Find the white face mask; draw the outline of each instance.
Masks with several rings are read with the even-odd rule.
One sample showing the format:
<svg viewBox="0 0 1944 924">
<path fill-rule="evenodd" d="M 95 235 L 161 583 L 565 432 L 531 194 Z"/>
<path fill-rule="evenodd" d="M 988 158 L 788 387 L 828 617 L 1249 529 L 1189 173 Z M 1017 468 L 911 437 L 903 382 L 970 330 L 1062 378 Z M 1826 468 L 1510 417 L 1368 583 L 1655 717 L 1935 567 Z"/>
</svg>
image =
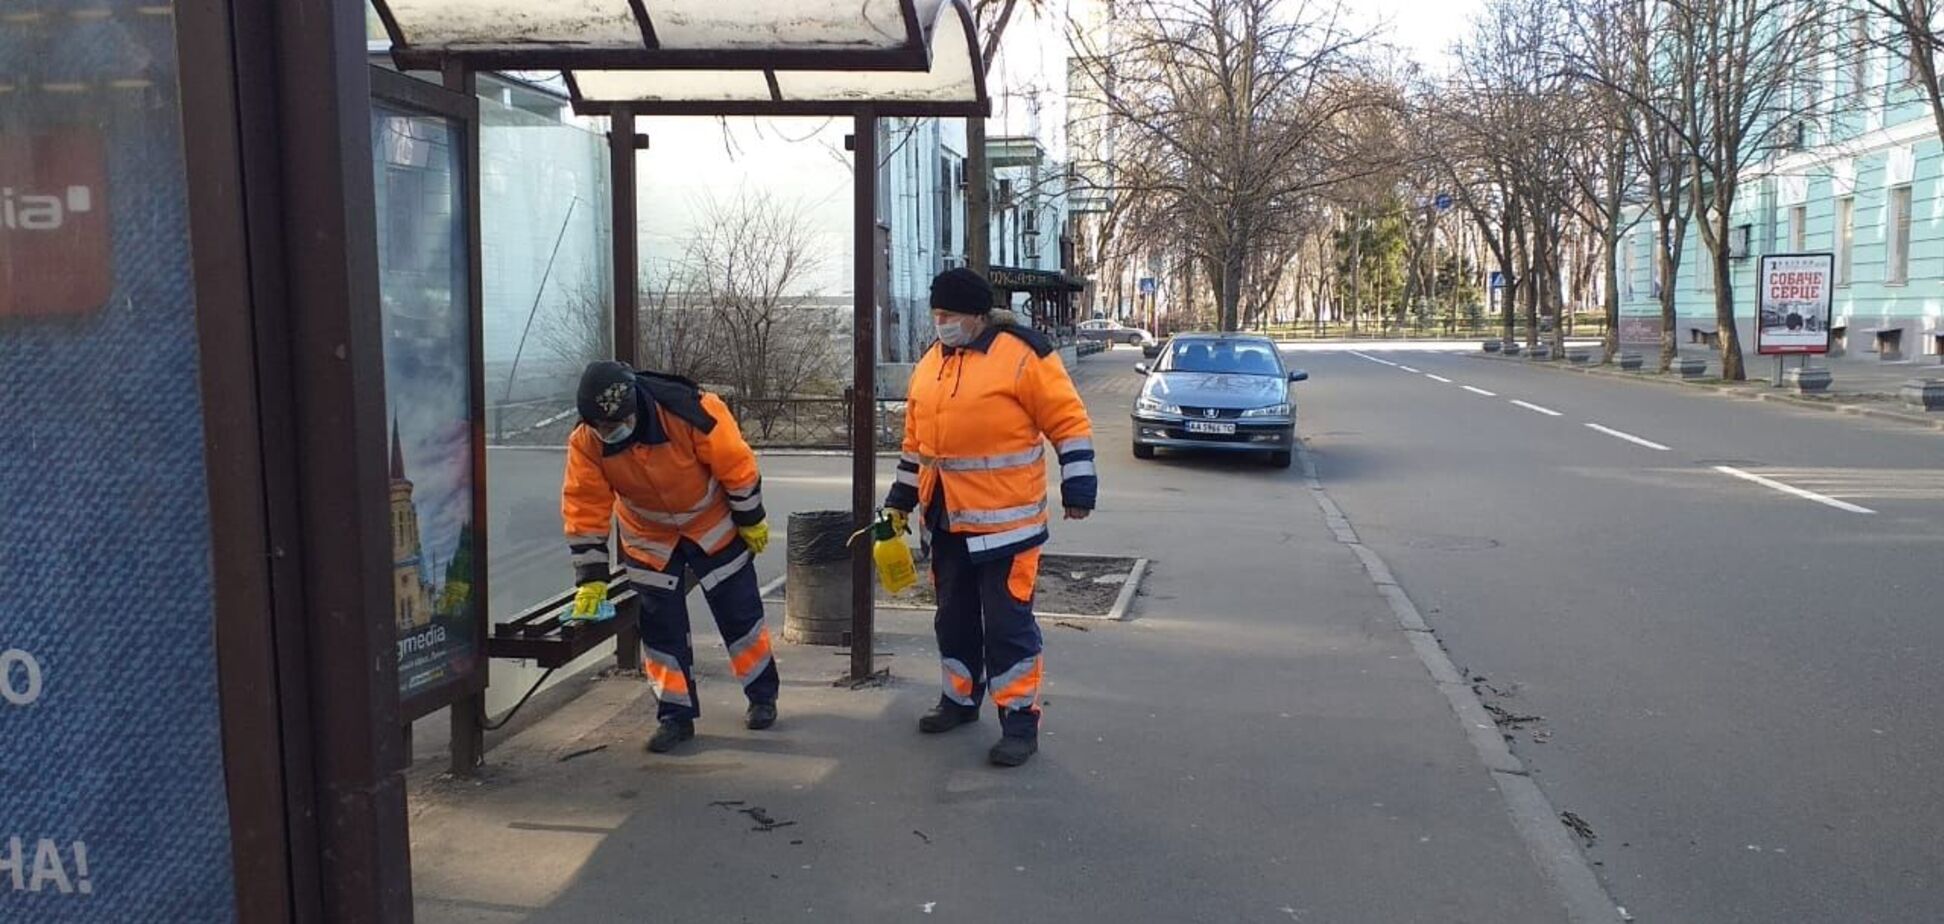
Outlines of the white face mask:
<svg viewBox="0 0 1944 924">
<path fill-rule="evenodd" d="M 939 340 L 946 346 L 954 348 L 962 347 L 974 340 L 977 321 L 973 317 L 949 322 L 935 323 Z"/>
<path fill-rule="evenodd" d="M 625 423 L 608 432 L 604 433 L 597 430 L 597 434 L 607 445 L 616 445 L 624 442 L 632 435 L 633 427 L 632 423 Z"/>
</svg>

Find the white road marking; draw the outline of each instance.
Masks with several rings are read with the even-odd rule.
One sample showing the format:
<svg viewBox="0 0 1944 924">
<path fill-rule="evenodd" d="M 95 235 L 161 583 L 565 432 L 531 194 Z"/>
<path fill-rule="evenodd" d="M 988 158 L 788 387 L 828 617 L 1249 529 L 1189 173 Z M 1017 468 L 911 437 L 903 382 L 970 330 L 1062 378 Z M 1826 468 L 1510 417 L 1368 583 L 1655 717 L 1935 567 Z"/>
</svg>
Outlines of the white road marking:
<svg viewBox="0 0 1944 924">
<path fill-rule="evenodd" d="M 1595 423 L 1588 423 L 1584 425 L 1601 433 L 1657 451 L 1671 451 L 1670 447 Z"/>
<path fill-rule="evenodd" d="M 1376 363 L 1387 366 L 1396 367 L 1397 363 L 1386 360 L 1361 352 L 1354 351 L 1348 351 L 1354 356 Z"/>
<path fill-rule="evenodd" d="M 1722 473 L 1768 487 L 1780 492 L 1850 512 L 1869 515 L 1877 512 L 1869 508 L 1863 507 L 1803 489 L 1726 465 L 1717 465 L 1714 470 Z"/>
<path fill-rule="evenodd" d="M 1521 400 L 1514 400 L 1509 402 L 1517 406 L 1549 416 L 1556 417 L 1564 416 L 1561 412 L 1556 411 Z"/>
<path fill-rule="evenodd" d="M 1408 366 L 1400 365 L 1397 367 L 1406 372 L 1416 374 L 1420 373 L 1421 370 Z"/>
<path fill-rule="evenodd" d="M 1439 382 L 1447 384 L 1451 384 L 1452 380 L 1435 374 L 1425 373 L 1426 377 Z"/>
<path fill-rule="evenodd" d="M 1496 393 L 1484 389 L 1469 385 L 1464 385 L 1464 390 L 1486 397 L 1497 397 Z"/>
</svg>

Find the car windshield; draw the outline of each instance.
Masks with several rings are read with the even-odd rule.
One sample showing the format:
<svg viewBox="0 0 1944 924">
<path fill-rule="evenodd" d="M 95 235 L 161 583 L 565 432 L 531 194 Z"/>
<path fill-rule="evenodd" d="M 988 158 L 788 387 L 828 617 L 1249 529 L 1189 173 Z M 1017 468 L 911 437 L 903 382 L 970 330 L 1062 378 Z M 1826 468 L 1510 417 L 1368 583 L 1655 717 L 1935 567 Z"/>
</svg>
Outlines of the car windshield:
<svg viewBox="0 0 1944 924">
<path fill-rule="evenodd" d="M 1185 340 L 1174 344 L 1162 360 L 1160 371 L 1265 375 L 1281 375 L 1281 368 L 1273 347 L 1265 342 L 1217 340 Z"/>
</svg>

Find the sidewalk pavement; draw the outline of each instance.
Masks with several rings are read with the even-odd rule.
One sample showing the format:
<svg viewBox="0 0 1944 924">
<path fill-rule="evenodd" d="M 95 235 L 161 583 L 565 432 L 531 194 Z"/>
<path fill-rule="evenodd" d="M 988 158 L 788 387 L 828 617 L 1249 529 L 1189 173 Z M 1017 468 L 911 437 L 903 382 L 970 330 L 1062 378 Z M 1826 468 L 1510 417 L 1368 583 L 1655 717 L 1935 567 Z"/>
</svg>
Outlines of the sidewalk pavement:
<svg viewBox="0 0 1944 924">
<path fill-rule="evenodd" d="M 983 759 L 998 730 L 992 717 L 944 736 L 919 736 L 914 721 L 936 697 L 937 670 L 928 614 L 880 612 L 878 651 L 889 682 L 856 690 L 832 685 L 848 664 L 841 649 L 777 646 L 784 684 L 779 725 L 764 733 L 741 729 L 742 701 L 704 611 L 694 611 L 703 717 L 686 753 L 650 756 L 641 747 L 652 727 L 652 699 L 638 677 L 582 680 L 579 698 L 492 750 L 477 781 L 414 774 L 410 803 L 417 918 L 423 922 L 712 921 L 1370 921 L 1511 922 L 1563 920 L 1566 915 L 1510 821 L 1493 779 L 1353 551 L 1335 540 L 1299 474 L 1225 459 L 1132 460 L 1126 450 L 1135 354 L 1118 350 L 1082 361 L 1078 378 L 1095 416 L 1103 487 L 1100 512 L 1084 523 L 1057 523 L 1052 549 L 1149 557 L 1154 565 L 1128 622 L 1048 623 L 1041 754 L 1024 769 L 996 770 Z"/>
<path fill-rule="evenodd" d="M 1944 413 L 1916 408 L 1902 402 L 1899 391 L 1904 382 L 1919 378 L 1944 379 L 1944 366 L 1935 355 L 1884 363 L 1871 354 L 1814 357 L 1810 364 L 1829 369 L 1833 378 L 1827 394 L 1805 395 L 1775 384 L 1775 358 L 1748 353 L 1744 357 L 1747 381 L 1730 383 L 1721 379 L 1720 352 L 1707 346 L 1684 345 L 1679 349 L 1682 359 L 1701 359 L 1707 367 L 1699 379 L 1684 380 L 1673 374 L 1664 375 L 1657 373 L 1658 350 L 1641 349 L 1646 362 L 1641 371 L 1631 373 L 1598 364 L 1599 347 L 1593 347 L 1594 364 L 1576 365 L 1561 361 L 1543 363 L 1549 366 L 1597 375 L 1611 375 L 1705 389 L 1749 400 L 1772 401 L 1928 428 L 1944 430 Z M 1526 358 L 1479 353 L 1483 356 L 1507 362 L 1537 362 Z M 1802 363 L 1798 357 L 1787 358 L 1786 368 L 1795 368 Z"/>
</svg>

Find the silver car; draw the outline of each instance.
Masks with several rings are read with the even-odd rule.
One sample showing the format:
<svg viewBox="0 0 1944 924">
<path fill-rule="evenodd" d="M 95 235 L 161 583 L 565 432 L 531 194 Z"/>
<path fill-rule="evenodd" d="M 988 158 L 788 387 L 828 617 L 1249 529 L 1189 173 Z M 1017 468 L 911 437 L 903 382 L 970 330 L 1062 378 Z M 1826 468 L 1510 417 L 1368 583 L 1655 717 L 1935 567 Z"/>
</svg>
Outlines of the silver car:
<svg viewBox="0 0 1944 924">
<path fill-rule="evenodd" d="M 1153 458 L 1157 449 L 1261 453 L 1274 467 L 1290 467 L 1295 443 L 1296 406 L 1289 384 L 1308 380 L 1306 371 L 1286 369 L 1274 342 L 1261 336 L 1229 334 L 1180 334 L 1171 338 L 1156 364 L 1137 363 L 1135 370 L 1148 379 L 1136 400 L 1133 412 L 1133 454 L 1141 459 Z"/>
</svg>

